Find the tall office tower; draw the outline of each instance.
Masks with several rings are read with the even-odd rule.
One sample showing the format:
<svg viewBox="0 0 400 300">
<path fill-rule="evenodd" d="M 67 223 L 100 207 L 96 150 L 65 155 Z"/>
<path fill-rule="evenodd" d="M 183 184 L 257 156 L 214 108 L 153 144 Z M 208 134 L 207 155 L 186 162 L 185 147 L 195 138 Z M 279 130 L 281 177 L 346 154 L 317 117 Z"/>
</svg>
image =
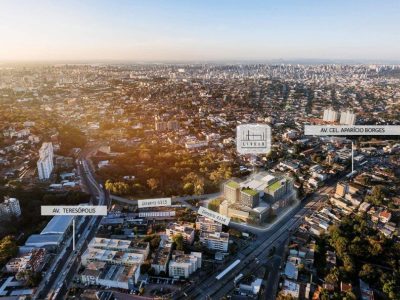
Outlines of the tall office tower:
<svg viewBox="0 0 400 300">
<path fill-rule="evenodd" d="M 3 203 L 0 203 L 0 219 L 8 218 L 12 216 L 14 216 L 18 217 L 21 215 L 21 211 L 20 206 L 18 199 L 14 198 L 5 197 L 5 199 Z"/>
<path fill-rule="evenodd" d="M 47 143 L 43 143 L 39 151 L 39 159 L 37 163 L 38 172 L 39 178 L 40 180 L 44 180 L 49 179 L 50 176 L 54 166 L 53 163 L 53 147 L 51 142 L 45 142 Z"/>
<path fill-rule="evenodd" d="M 355 114 L 350 111 L 344 111 L 346 112 L 341 112 L 340 119 L 340 124 L 343 125 L 354 125 L 356 121 L 356 118 Z"/>
<path fill-rule="evenodd" d="M 323 115 L 323 121 L 330 122 L 336 122 L 339 118 L 339 113 L 331 109 L 325 109 Z"/>
</svg>

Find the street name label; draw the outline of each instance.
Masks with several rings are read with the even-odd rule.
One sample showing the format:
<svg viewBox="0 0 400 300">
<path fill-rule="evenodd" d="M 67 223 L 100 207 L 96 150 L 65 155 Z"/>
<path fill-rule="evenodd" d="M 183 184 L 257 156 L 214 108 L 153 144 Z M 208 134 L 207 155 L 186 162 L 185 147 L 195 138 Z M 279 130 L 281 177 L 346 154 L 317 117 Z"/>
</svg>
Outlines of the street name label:
<svg viewBox="0 0 400 300">
<path fill-rule="evenodd" d="M 41 215 L 44 216 L 68 215 L 71 216 L 87 216 L 91 215 L 96 216 L 106 216 L 107 214 L 107 206 L 41 206 Z"/>
<path fill-rule="evenodd" d="M 138 200 L 138 208 L 146 208 L 153 207 L 170 206 L 171 204 L 171 198 L 158 198 L 156 199 L 148 199 Z"/>
<path fill-rule="evenodd" d="M 226 225 L 228 225 L 230 221 L 230 218 L 215 212 L 211 210 L 201 206 L 198 211 L 198 214 L 202 215 L 208 218 L 223 224 Z"/>
<path fill-rule="evenodd" d="M 363 135 L 369 136 L 372 135 L 400 135 L 400 126 L 394 125 L 360 125 L 346 126 L 324 125 L 305 125 L 304 130 L 304 135 L 329 136 L 340 136 Z"/>
</svg>

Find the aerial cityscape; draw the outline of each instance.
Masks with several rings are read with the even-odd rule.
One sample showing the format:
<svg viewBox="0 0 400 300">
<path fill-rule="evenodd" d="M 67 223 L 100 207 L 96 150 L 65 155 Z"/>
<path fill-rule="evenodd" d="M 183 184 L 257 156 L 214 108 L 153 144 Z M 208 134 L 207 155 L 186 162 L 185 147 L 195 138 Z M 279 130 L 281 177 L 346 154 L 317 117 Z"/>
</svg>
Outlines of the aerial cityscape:
<svg viewBox="0 0 400 300">
<path fill-rule="evenodd" d="M 5 0 L 0 17 L 14 24 L 8 15 L 14 12 L 23 19 L 20 27 L 4 31 L 4 46 L 0 55 L 0 299 L 100 299 L 104 300 L 155 299 L 295 299 L 400 300 L 400 75 L 400 45 L 388 37 L 400 28 L 400 5 L 391 1 L 340 4 L 359 8 L 359 14 L 346 13 L 330 2 L 328 13 L 320 2 L 287 4 L 235 1 L 192 3 L 154 0 L 113 3 L 104 1 L 83 3 L 21 1 L 20 5 Z M 279 50 L 279 38 L 272 36 L 273 47 L 261 42 L 257 53 L 241 44 L 223 57 L 225 47 L 211 42 L 216 36 L 229 45 L 237 25 L 228 29 L 232 15 L 242 15 L 243 30 L 238 30 L 237 39 L 244 42 L 263 32 L 257 29 L 250 33 L 251 24 L 265 25 L 259 10 L 273 18 L 274 11 L 298 20 L 306 10 L 329 19 L 336 14 L 344 25 L 350 17 L 360 21 L 371 16 L 379 28 L 384 21 L 388 31 L 380 36 L 381 43 L 366 38 L 359 28 L 341 28 L 325 33 L 333 39 L 355 33 L 370 51 L 342 53 L 328 44 L 299 46 L 298 56 Z M 115 36 L 103 33 L 111 47 L 97 36 L 83 36 L 108 27 L 115 28 Z M 136 39 L 114 49 L 119 37 L 130 27 L 134 33 L 126 39 Z M 129 18 L 137 15 L 148 34 L 140 33 Z M 203 16 L 227 37 L 206 25 L 201 30 L 197 26 Z M 197 34 L 192 42 L 184 41 L 189 27 Z M 42 17 L 43 24 L 35 21 L 22 7 Z M 85 30 L 82 15 L 87 15 L 94 25 Z M 139 50 L 128 57 L 131 42 L 137 42 Z M 203 44 L 204 56 L 193 50 L 196 43 Z M 106 16 L 116 24 L 106 25 L 97 20 Z M 45 31 L 55 46 L 41 42 Z M 166 36 L 155 41 L 155 26 Z M 58 17 L 54 29 L 41 27 Z M 66 19 L 73 9 L 78 9 L 77 15 Z M 291 28 L 300 32 L 304 22 Z M 184 19 L 168 21 L 171 15 Z M 53 31 L 62 28 L 60 34 L 53 37 Z M 289 28 L 276 29 L 281 35 Z M 192 21 L 186 14 L 195 11 Z M 188 27 L 184 30 L 176 29 L 182 24 Z M 387 13 L 387 22 L 379 13 Z M 23 35 L 27 42 L 18 44 Z"/>
</svg>

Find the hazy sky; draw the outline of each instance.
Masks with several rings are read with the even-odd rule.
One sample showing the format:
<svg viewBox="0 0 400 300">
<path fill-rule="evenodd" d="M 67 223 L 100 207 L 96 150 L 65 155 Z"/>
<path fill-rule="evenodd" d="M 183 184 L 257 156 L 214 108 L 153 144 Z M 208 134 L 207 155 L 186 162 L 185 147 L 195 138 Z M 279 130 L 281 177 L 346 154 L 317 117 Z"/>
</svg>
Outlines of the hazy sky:
<svg viewBox="0 0 400 300">
<path fill-rule="evenodd" d="M 79 0 L 33 0 L 29 1 L 11 0 L 0 0 L 0 60 L 139 60 L 230 60 L 253 59 L 291 59 L 302 58 L 400 60 L 400 0 L 314 0 L 278 0 L 274 1 L 236 0 L 131 0 L 127 1 L 117 0 Z"/>
</svg>

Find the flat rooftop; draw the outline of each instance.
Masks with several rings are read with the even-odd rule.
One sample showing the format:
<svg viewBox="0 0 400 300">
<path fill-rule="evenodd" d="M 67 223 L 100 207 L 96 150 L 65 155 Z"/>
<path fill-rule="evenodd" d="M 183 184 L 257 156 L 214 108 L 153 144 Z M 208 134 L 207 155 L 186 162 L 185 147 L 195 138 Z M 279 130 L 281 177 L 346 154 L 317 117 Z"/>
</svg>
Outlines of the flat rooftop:
<svg viewBox="0 0 400 300">
<path fill-rule="evenodd" d="M 59 215 L 57 215 L 52 218 L 43 230 L 42 229 L 41 235 L 54 234 L 64 234 L 72 223 L 73 216 Z"/>
</svg>

